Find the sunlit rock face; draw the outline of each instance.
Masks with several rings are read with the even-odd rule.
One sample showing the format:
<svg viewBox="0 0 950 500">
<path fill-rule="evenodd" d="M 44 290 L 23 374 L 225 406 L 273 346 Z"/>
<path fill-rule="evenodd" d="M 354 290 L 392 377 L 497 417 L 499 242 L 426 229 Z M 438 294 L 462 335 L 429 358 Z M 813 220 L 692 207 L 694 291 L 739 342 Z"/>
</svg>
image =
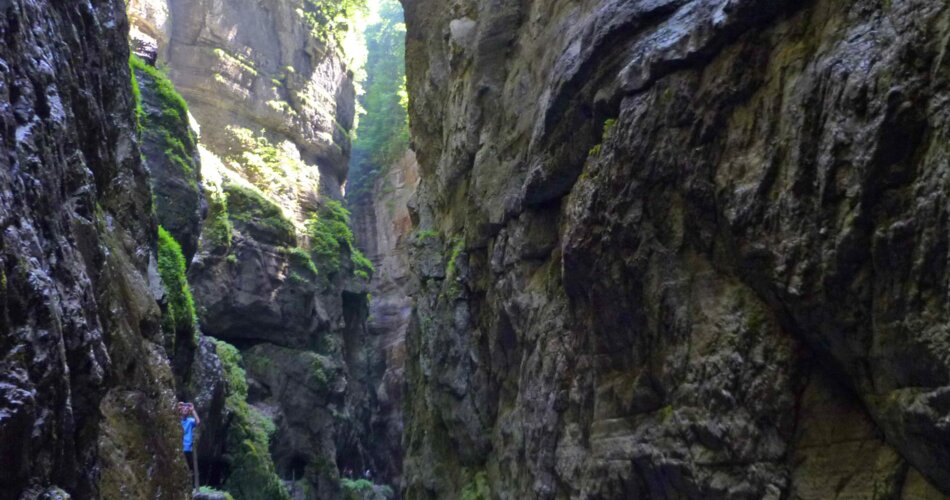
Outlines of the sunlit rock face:
<svg viewBox="0 0 950 500">
<path fill-rule="evenodd" d="M 127 0 L 127 13 L 130 23 L 129 36 L 133 51 L 140 51 L 145 52 L 154 51 L 154 57 L 166 60 L 169 37 L 171 33 L 171 14 L 169 6 L 169 0 Z"/>
<path fill-rule="evenodd" d="M 409 210 L 409 202 L 419 183 L 418 166 L 414 153 L 408 152 L 388 168 L 377 178 L 369 195 L 351 201 L 355 232 L 358 243 L 377 268 L 369 287 L 370 296 L 367 328 L 370 340 L 364 378 L 368 384 L 374 386 L 378 405 L 373 418 L 373 447 L 369 450 L 374 456 L 378 472 L 392 484 L 399 484 L 402 468 L 403 401 L 406 357 L 405 337 L 411 315 L 413 286 L 409 262 L 413 226 Z"/>
<path fill-rule="evenodd" d="M 136 130 L 124 1 L 64 2 L 13 0 L 0 3 L 0 75 L 0 242 L 0 498 L 186 498 L 190 489 L 175 415 L 172 373 L 162 346 L 161 312 L 155 298 L 160 287 L 156 270 L 156 229 L 147 171 L 141 159 Z"/>
<path fill-rule="evenodd" d="M 940 498 L 950 492 L 950 337 L 947 330 L 947 167 L 950 160 L 947 45 L 950 23 L 944 2 L 694 0 L 493 2 L 406 0 L 408 79 L 412 133 L 422 178 L 415 203 L 420 238 L 412 256 L 419 288 L 408 334 L 405 494 L 410 499 L 482 494 L 497 498 L 785 498 Z"/>
<path fill-rule="evenodd" d="M 354 102 L 352 75 L 335 49 L 313 33 L 316 28 L 302 15 L 303 2 L 299 0 L 229 0 L 224 2 L 208 0 L 170 0 L 173 17 L 168 54 L 168 64 L 177 86 L 192 106 L 192 110 L 202 128 L 202 140 L 205 146 L 223 158 L 244 152 L 241 144 L 237 144 L 235 129 L 248 129 L 256 135 L 263 130 L 266 139 L 277 145 L 289 139 L 304 164 L 326 176 L 324 191 L 336 196 L 346 175 L 350 146 L 348 133 L 353 124 Z M 265 178 L 251 180 L 279 184 L 286 190 L 303 190 L 312 187 L 297 180 L 257 173 Z M 269 185 L 265 187 L 283 201 L 291 195 Z M 306 193 L 297 193 L 297 202 Z M 255 172 L 244 172 L 251 178 Z"/>
<path fill-rule="evenodd" d="M 188 273 L 203 333 L 236 345 L 243 359 L 250 411 L 238 404 L 216 411 L 216 390 L 221 378 L 213 365 L 213 352 L 196 359 L 194 370 L 207 374 L 207 380 L 192 380 L 188 390 L 223 421 L 216 443 L 204 443 L 206 477 L 234 487 L 253 488 L 251 484 L 238 485 L 228 468 L 238 450 L 229 449 L 236 432 L 254 433 L 256 424 L 269 419 L 275 427 L 261 426 L 271 434 L 270 454 L 277 472 L 294 498 L 332 498 L 340 494 L 338 464 L 344 462 L 361 471 L 365 467 L 376 388 L 363 379 L 361 360 L 366 357 L 366 281 L 356 274 L 351 247 L 328 241 L 326 233 L 315 232 L 312 220 L 337 206 L 347 174 L 355 106 L 353 76 L 337 43 L 304 13 L 305 3 L 299 0 L 241 0 L 213 1 L 169 0 L 165 24 L 158 21 L 159 3 L 130 4 L 137 30 L 158 40 L 157 67 L 165 69 L 188 104 L 199 132 L 203 223 Z M 246 424 L 227 426 L 228 412 L 251 415 Z"/>
</svg>

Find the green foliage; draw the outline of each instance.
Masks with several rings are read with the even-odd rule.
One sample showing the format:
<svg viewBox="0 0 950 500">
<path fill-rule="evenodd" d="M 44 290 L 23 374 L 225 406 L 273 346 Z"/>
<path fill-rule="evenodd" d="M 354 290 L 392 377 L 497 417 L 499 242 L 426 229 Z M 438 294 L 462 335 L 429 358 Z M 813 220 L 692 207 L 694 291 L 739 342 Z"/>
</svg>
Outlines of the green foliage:
<svg viewBox="0 0 950 500">
<path fill-rule="evenodd" d="M 345 33 L 356 28 L 355 22 L 360 14 L 365 14 L 367 10 L 366 0 L 305 0 L 302 14 L 310 26 L 312 35 L 319 40 L 326 42 L 334 42 L 342 46 Z"/>
<path fill-rule="evenodd" d="M 603 127 L 602 136 L 603 140 L 607 140 L 610 136 L 612 130 L 616 123 L 616 119 L 613 118 L 605 120 Z"/>
<path fill-rule="evenodd" d="M 602 144 L 608 140 L 612 131 L 612 130 L 616 123 L 616 119 L 611 118 L 606 120 L 603 125 L 602 133 L 601 138 L 601 142 L 592 147 L 588 152 L 588 156 L 593 157 L 600 156 L 602 149 Z"/>
<path fill-rule="evenodd" d="M 289 499 L 289 495 L 276 473 L 269 452 L 269 441 L 276 428 L 271 420 L 246 403 L 248 389 L 245 371 L 241 365 L 242 361 L 240 353 L 235 347 L 223 341 L 215 339 L 216 351 L 225 371 L 228 383 L 228 393 L 225 403 L 227 411 L 232 414 L 227 431 L 225 458 L 229 466 L 225 487 L 239 498 Z"/>
<path fill-rule="evenodd" d="M 395 0 L 382 0 L 380 8 L 380 21 L 369 26 L 366 31 L 366 41 L 368 50 L 366 90 L 359 103 L 367 114 L 360 119 L 353 148 L 353 157 L 348 194 L 354 197 L 364 196 L 372 190 L 375 180 L 408 149 L 409 138 L 405 68 L 405 36 L 406 32 L 401 5 Z"/>
<path fill-rule="evenodd" d="M 272 194 L 268 191 L 275 185 L 281 185 L 281 181 L 291 172 L 299 172 L 309 168 L 293 151 L 295 147 L 286 143 L 274 144 L 262 132 L 257 134 L 246 128 L 228 126 L 227 130 L 231 143 L 225 158 L 242 172 L 246 178 L 265 193 Z"/>
<path fill-rule="evenodd" d="M 343 492 L 343 496 L 344 500 L 359 500 L 364 498 L 364 493 L 370 493 L 373 489 L 373 483 L 365 479 L 355 479 L 343 478 L 341 481 L 341 485 Z"/>
<path fill-rule="evenodd" d="M 439 232 L 435 230 L 431 229 L 421 231 L 416 234 L 416 239 L 421 242 L 432 238 L 436 238 L 440 236 Z"/>
<path fill-rule="evenodd" d="M 151 81 L 149 85 L 156 93 L 161 104 L 161 108 L 156 117 L 170 127 L 178 126 L 182 121 L 187 127 L 188 107 L 186 101 L 176 90 L 170 79 L 160 70 L 147 64 L 139 58 L 133 55 L 130 59 L 130 66 L 133 71 L 137 71 L 149 76 Z"/>
<path fill-rule="evenodd" d="M 374 271 L 374 267 L 371 261 L 357 248 L 353 246 L 351 256 L 354 266 L 354 274 L 361 279 L 369 281 Z"/>
<path fill-rule="evenodd" d="M 237 348 L 226 342 L 217 339 L 213 339 L 215 343 L 215 350 L 224 368 L 228 384 L 228 395 L 226 401 L 227 406 L 234 408 L 240 407 L 242 404 L 246 405 L 246 400 L 248 389 L 245 370 L 242 366 L 242 358 L 240 353 Z"/>
<path fill-rule="evenodd" d="M 206 190 L 206 197 L 208 204 L 208 213 L 204 222 L 204 226 L 202 230 L 202 245 L 206 244 L 212 248 L 222 248 L 226 249 L 231 246 L 233 229 L 229 217 L 227 199 L 224 194 L 216 191 Z M 233 254 L 228 256 L 229 262 Z M 233 260 L 236 261 L 236 255 Z"/>
<path fill-rule="evenodd" d="M 202 486 L 198 489 L 200 493 L 212 495 L 223 495 L 226 500 L 234 500 L 232 495 L 226 491 L 218 490 L 209 486 Z"/>
<path fill-rule="evenodd" d="M 354 268 L 354 274 L 367 280 L 374 271 L 372 264 L 354 244 L 354 238 L 350 225 L 350 213 L 340 202 L 333 200 L 325 200 L 317 212 L 307 221 L 307 228 L 311 246 L 311 253 L 321 268 L 331 274 L 338 272 L 342 265 L 342 256 L 344 251 L 348 252 Z"/>
<path fill-rule="evenodd" d="M 457 269 L 457 263 L 459 258 L 465 247 L 465 243 L 464 239 L 459 239 L 454 244 L 447 264 L 446 273 L 447 278 L 450 279 L 455 277 Z"/>
<path fill-rule="evenodd" d="M 314 275 L 319 274 L 317 268 L 308 252 L 300 247 L 294 247 L 284 249 L 292 265 L 296 265 L 305 269 Z"/>
<path fill-rule="evenodd" d="M 142 105 L 142 99 L 141 92 L 135 72 L 135 68 L 137 64 L 141 63 L 141 60 L 134 55 L 131 55 L 129 60 L 130 76 L 130 82 L 134 99 L 135 109 L 135 115 L 137 128 L 141 131 L 141 123 L 144 117 L 144 111 Z"/>
<path fill-rule="evenodd" d="M 487 475 L 485 471 L 479 471 L 470 482 L 465 485 L 460 496 L 461 500 L 491 500 L 491 490 L 488 483 Z"/>
<path fill-rule="evenodd" d="M 328 378 L 321 360 L 319 357 L 314 357 L 311 363 L 311 371 L 314 381 L 318 383 L 321 387 L 326 387 L 328 382 Z"/>
<path fill-rule="evenodd" d="M 660 417 L 663 422 L 667 422 L 672 416 L 674 412 L 672 405 L 666 405 L 659 410 Z"/>
<path fill-rule="evenodd" d="M 230 220 L 263 231 L 269 237 L 279 242 L 289 243 L 296 240 L 296 232 L 294 226 L 284 215 L 281 208 L 266 198 L 259 192 L 254 189 L 229 182 L 224 184 L 228 210 Z"/>
<path fill-rule="evenodd" d="M 233 65 L 237 65 L 253 76 L 257 76 L 258 72 L 251 61 L 245 57 L 227 52 L 221 48 L 214 48 L 213 51 L 216 57 L 225 62 Z"/>
<path fill-rule="evenodd" d="M 159 226 L 158 233 L 158 270 L 165 288 L 167 297 L 167 309 L 163 317 L 163 327 L 166 333 L 175 332 L 174 338 L 196 338 L 198 331 L 194 302 L 186 276 L 186 263 L 180 246 L 177 242 L 163 227 Z"/>
</svg>

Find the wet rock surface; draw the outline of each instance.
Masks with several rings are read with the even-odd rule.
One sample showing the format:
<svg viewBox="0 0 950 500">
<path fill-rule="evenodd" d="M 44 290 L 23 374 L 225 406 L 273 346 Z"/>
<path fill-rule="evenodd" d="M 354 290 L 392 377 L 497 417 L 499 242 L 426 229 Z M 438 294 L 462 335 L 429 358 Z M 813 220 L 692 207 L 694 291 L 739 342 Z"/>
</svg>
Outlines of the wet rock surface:
<svg viewBox="0 0 950 500">
<path fill-rule="evenodd" d="M 441 498 L 479 492 L 498 498 L 941 498 L 950 492 L 947 390 L 949 379 L 946 293 L 948 124 L 947 5 L 930 1 L 778 2 L 713 0 L 451 3 L 405 1 L 411 124 L 422 177 L 413 214 L 427 240 L 413 248 L 419 290 L 408 334 L 405 494 L 408 498 Z"/>
<path fill-rule="evenodd" d="M 128 61 L 127 22 L 122 1 L 54 2 L 17 0 L 0 3 L 0 28 L 4 41 L 0 50 L 0 139 L 3 153 L 0 158 L 0 390 L 0 498 L 182 498 L 187 495 L 188 481 L 173 409 L 172 375 L 162 343 L 160 310 L 153 292 L 158 287 L 155 258 L 156 233 L 147 172 L 139 156 Z"/>
</svg>

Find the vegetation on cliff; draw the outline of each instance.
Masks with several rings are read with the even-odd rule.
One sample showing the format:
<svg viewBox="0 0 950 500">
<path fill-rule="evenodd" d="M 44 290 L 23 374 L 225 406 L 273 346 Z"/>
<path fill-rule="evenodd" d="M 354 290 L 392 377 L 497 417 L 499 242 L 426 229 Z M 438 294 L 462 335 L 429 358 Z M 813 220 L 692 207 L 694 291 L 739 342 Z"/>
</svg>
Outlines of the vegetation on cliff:
<svg viewBox="0 0 950 500">
<path fill-rule="evenodd" d="M 197 186 L 197 177 L 194 164 L 191 158 L 196 146 L 196 138 L 190 130 L 188 119 L 188 106 L 183 97 L 178 93 L 170 79 L 161 71 L 133 55 L 130 59 L 130 66 L 132 73 L 133 92 L 136 105 L 136 115 L 140 129 L 146 133 L 155 133 L 162 143 L 165 156 L 180 169 L 182 174 L 193 186 Z M 141 87 L 144 83 L 156 95 L 159 105 L 157 109 L 148 111 L 143 107 Z"/>
<path fill-rule="evenodd" d="M 367 78 L 364 83 L 365 93 L 359 100 L 366 114 L 360 119 L 354 144 L 348 195 L 352 197 L 364 196 L 371 192 L 375 180 L 386 167 L 394 162 L 408 149 L 409 139 L 404 51 L 406 30 L 401 5 L 395 0 L 381 0 L 379 20 L 367 28 L 365 36 L 368 50 L 367 68 Z"/>
<path fill-rule="evenodd" d="M 366 0 L 304 0 L 304 7 L 300 12 L 310 27 L 312 36 L 317 39 L 326 43 L 335 45 L 339 53 L 346 61 L 349 68 L 355 72 L 359 72 L 365 61 L 365 50 L 362 50 L 362 33 L 369 10 Z"/>
<path fill-rule="evenodd" d="M 205 189 L 205 193 L 208 206 L 208 210 L 201 233 L 203 244 L 208 246 L 210 250 L 221 248 L 226 250 L 230 247 L 232 240 L 232 234 L 233 228 L 229 216 L 227 197 L 222 190 L 213 191 Z"/>
<path fill-rule="evenodd" d="M 231 141 L 226 158 L 231 167 L 239 172 L 257 187 L 267 194 L 278 195 L 283 193 L 269 191 L 286 186 L 284 180 L 297 177 L 300 172 L 309 168 L 317 168 L 303 162 L 293 143 L 289 141 L 275 141 L 266 137 L 262 131 L 256 133 L 247 128 L 237 127 L 226 127 Z"/>
<path fill-rule="evenodd" d="M 353 265 L 353 273 L 363 279 L 368 279 L 374 270 L 372 264 L 355 245 L 353 232 L 350 226 L 350 213 L 341 203 L 333 200 L 326 200 L 321 205 L 318 211 L 312 215 L 307 224 L 308 233 L 310 237 L 311 252 L 317 264 L 318 269 L 326 270 L 330 274 L 338 272 L 342 265 L 342 257 L 348 253 Z"/>
<path fill-rule="evenodd" d="M 225 489 L 238 498 L 247 498 L 288 499 L 289 495 L 276 473 L 269 451 L 270 436 L 275 430 L 274 424 L 269 419 L 247 403 L 248 386 L 240 352 L 232 345 L 220 340 L 215 340 L 217 353 L 227 373 L 228 386 L 228 394 L 225 405 L 227 410 L 231 415 L 227 436 L 225 459 L 229 465 L 229 473 L 224 485 Z"/>
<path fill-rule="evenodd" d="M 296 240 L 294 224 L 284 214 L 281 208 L 255 189 L 232 182 L 226 182 L 223 187 L 226 197 L 229 217 L 232 222 L 248 230 L 254 235 L 266 242 L 284 245 L 292 245 Z"/>
<path fill-rule="evenodd" d="M 171 234 L 159 225 L 158 234 L 158 270 L 165 288 L 167 300 L 166 310 L 163 315 L 163 328 L 167 334 L 175 333 L 166 337 L 174 344 L 174 339 L 190 338 L 194 340 L 198 332 L 194 301 L 186 277 L 186 262 L 182 252 L 181 247 Z"/>
</svg>

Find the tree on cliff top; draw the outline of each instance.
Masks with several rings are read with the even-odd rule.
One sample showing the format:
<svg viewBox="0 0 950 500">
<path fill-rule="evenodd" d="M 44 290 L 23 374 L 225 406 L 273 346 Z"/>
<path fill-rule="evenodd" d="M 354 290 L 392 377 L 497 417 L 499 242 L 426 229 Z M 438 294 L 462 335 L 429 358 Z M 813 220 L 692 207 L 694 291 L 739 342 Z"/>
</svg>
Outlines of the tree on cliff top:
<svg viewBox="0 0 950 500">
<path fill-rule="evenodd" d="M 366 115 L 360 119 L 356 139 L 354 143 L 349 190 L 350 196 L 362 196 L 369 192 L 380 172 L 387 166 L 393 163 L 408 149 L 409 139 L 404 51 L 406 30 L 401 5 L 395 0 L 382 0 L 380 5 L 379 20 L 367 28 L 366 35 L 368 58 L 366 67 L 367 79 L 364 84 L 366 91 L 359 101 Z"/>
</svg>

